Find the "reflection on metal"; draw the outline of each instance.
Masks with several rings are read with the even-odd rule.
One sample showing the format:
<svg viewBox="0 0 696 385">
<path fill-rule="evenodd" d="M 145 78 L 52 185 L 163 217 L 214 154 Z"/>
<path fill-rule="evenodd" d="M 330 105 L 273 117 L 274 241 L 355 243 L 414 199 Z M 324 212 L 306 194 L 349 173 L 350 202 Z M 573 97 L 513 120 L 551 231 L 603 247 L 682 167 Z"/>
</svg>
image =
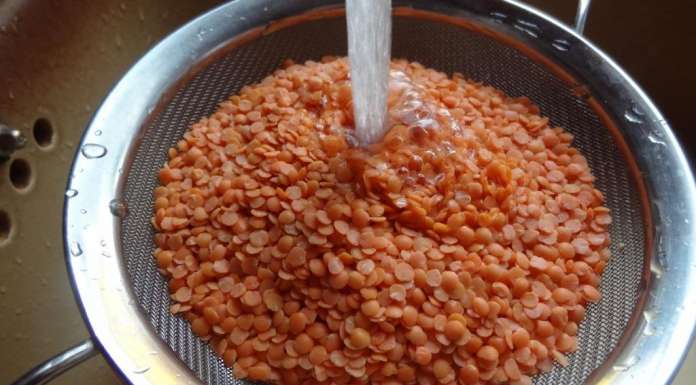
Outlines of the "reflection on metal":
<svg viewBox="0 0 696 385">
<path fill-rule="evenodd" d="M 92 340 L 87 340 L 73 347 L 35 367 L 18 379 L 11 385 L 39 385 L 47 383 L 67 370 L 95 355 L 97 351 Z"/>
<path fill-rule="evenodd" d="M 0 163 L 7 161 L 15 151 L 24 147 L 27 141 L 23 134 L 19 130 L 11 128 L 1 123 L 0 124 Z"/>
<path fill-rule="evenodd" d="M 81 256 L 67 258 L 70 273 L 87 322 L 112 362 L 132 384 L 201 382 L 152 329 L 148 320 L 138 307 L 123 263 L 118 222 L 109 209 L 109 202 L 119 195 L 127 176 L 118 170 L 127 170 L 139 137 L 149 116 L 148 106 L 158 105 L 164 95 L 171 95 L 178 85 L 177 81 L 190 75 L 231 45 L 230 39 L 255 28 L 262 29 L 279 18 L 312 11 L 321 6 L 341 7 L 340 0 L 289 1 L 239 0 L 217 8 L 186 25 L 160 43 L 137 63 L 114 89 L 97 112 L 84 137 L 94 144 L 108 145 L 108 156 L 90 158 L 78 154 L 73 163 L 73 177 L 68 188 L 81 192 L 65 201 L 65 245 L 80 243 L 84 252 Z M 596 370 L 588 382 L 600 383 L 611 377 L 613 384 L 628 385 L 639 379 L 647 384 L 666 384 L 677 367 L 688 345 L 696 318 L 696 252 L 688 242 L 696 237 L 696 191 L 692 175 L 683 153 L 669 128 L 659 112 L 638 86 L 608 57 L 576 33 L 551 18 L 512 1 L 499 0 L 463 1 L 414 0 L 409 2 L 411 14 L 432 18 L 436 11 L 440 20 L 464 21 L 463 26 L 486 34 L 507 44 L 526 44 L 530 51 L 547 53 L 542 64 L 556 63 L 586 82 L 592 95 L 618 127 L 617 133 L 637 151 L 631 153 L 649 188 L 648 199 L 684 202 L 681 207 L 666 205 L 651 224 L 667 234 L 660 245 L 669 262 L 660 279 L 648 280 L 645 290 L 651 294 L 643 297 L 635 310 L 638 317 L 605 365 Z M 569 51 L 554 49 L 549 39 L 530 39 L 529 35 L 505 23 L 493 22 L 493 11 L 511 20 L 524 20 L 534 24 L 552 39 L 561 39 L 574 49 Z M 646 115 L 641 130 L 623 129 L 623 113 L 634 104 Z M 659 147 L 660 162 L 654 162 L 654 146 L 649 146 L 646 131 L 661 137 L 665 145 Z M 650 325 L 663 333 L 644 333 L 648 325 L 640 316 L 644 309 L 651 309 Z M 582 1 L 577 26 L 582 30 L 589 1 Z M 201 27 L 217 26 L 199 40 Z M 657 245 L 649 243 L 649 258 L 655 257 Z M 94 258 L 101 252 L 106 252 L 114 258 Z M 230 15 L 244 22 L 229 23 Z M 682 218 L 688 221 L 666 221 L 665 218 Z M 611 369 L 617 363 L 621 371 Z"/>
</svg>

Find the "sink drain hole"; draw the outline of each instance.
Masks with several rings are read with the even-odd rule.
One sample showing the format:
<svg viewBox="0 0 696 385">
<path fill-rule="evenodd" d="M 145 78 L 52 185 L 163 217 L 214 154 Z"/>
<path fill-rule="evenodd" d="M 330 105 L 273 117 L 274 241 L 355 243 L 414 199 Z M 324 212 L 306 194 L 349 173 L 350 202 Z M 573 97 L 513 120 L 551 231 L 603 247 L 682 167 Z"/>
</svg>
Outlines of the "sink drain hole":
<svg viewBox="0 0 696 385">
<path fill-rule="evenodd" d="M 17 189 L 24 189 L 28 187 L 31 181 L 31 166 L 26 160 L 19 158 L 13 160 L 10 166 L 9 174 L 12 185 Z"/>
<path fill-rule="evenodd" d="M 50 146 L 53 142 L 54 132 L 52 125 L 48 119 L 44 118 L 38 118 L 33 127 L 33 135 L 36 142 L 40 147 L 46 147 Z"/>
<path fill-rule="evenodd" d="M 12 224 L 8 213 L 3 210 L 0 210 L 0 243 L 8 239 L 10 234 Z"/>
</svg>

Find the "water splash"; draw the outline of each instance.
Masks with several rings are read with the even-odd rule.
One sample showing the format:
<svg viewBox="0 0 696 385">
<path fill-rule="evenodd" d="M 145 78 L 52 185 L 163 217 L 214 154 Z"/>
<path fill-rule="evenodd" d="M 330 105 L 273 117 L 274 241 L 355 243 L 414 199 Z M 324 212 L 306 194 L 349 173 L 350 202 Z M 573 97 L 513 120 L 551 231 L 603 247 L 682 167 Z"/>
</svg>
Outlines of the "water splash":
<svg viewBox="0 0 696 385">
<path fill-rule="evenodd" d="M 357 138 L 360 144 L 364 145 L 376 142 L 385 134 L 387 127 L 387 102 L 389 69 L 391 53 L 391 0 L 347 0 L 346 7 L 349 53 L 349 58 L 351 66 L 351 76 L 354 118 Z"/>
</svg>

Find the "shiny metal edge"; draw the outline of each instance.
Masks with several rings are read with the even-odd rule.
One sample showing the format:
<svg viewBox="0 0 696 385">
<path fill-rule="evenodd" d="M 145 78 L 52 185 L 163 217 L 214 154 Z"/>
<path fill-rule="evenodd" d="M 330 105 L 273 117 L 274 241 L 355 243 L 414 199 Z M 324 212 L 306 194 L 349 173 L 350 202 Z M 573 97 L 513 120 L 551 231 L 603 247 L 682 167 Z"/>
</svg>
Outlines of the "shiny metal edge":
<svg viewBox="0 0 696 385">
<path fill-rule="evenodd" d="M 71 368 L 96 355 L 98 352 L 92 340 L 88 339 L 54 356 L 33 368 L 11 384 L 13 385 L 41 385 L 49 382 Z"/>
<path fill-rule="evenodd" d="M 90 330 L 112 364 L 130 384 L 201 383 L 154 332 L 132 293 L 120 250 L 119 220 L 109 209 L 110 202 L 120 196 L 126 178 L 121 170 L 127 169 L 138 137 L 165 95 L 205 59 L 243 32 L 266 25 L 272 21 L 326 6 L 341 6 L 339 0 L 317 0 L 298 2 L 239 0 L 218 7 L 188 23 L 165 39 L 139 60 L 113 89 L 97 112 L 83 135 L 80 146 L 99 145 L 107 150 L 102 157 L 97 146 L 76 153 L 64 205 L 64 234 L 67 265 L 81 310 Z M 633 154 L 646 187 L 653 221 L 650 267 L 652 273 L 646 289 L 648 295 L 632 330 L 606 364 L 593 373 L 588 383 L 609 384 L 668 384 L 689 347 L 696 318 L 696 248 L 690 247 L 696 236 L 696 186 L 685 156 L 665 119 L 636 83 L 604 53 L 566 26 L 529 6 L 511 0 L 462 1 L 395 1 L 395 6 L 406 6 L 464 18 L 498 34 L 511 36 L 552 59 L 571 72 L 574 78 L 586 80 L 585 86 L 614 121 L 631 148 L 642 148 L 641 152 Z M 220 26 L 201 37 L 198 33 L 201 27 Z M 560 41 L 564 50 L 553 48 Z M 518 28 L 535 25 L 531 31 Z"/>
</svg>

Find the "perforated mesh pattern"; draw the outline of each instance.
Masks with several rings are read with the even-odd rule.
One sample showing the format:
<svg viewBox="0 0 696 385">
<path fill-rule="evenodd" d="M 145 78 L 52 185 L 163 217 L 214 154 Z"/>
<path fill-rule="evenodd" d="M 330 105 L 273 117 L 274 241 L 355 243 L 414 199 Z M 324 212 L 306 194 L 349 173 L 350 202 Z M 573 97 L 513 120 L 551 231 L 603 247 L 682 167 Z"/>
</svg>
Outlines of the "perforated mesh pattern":
<svg viewBox="0 0 696 385">
<path fill-rule="evenodd" d="M 448 73 L 459 72 L 472 79 L 495 86 L 512 96 L 527 96 L 540 106 L 543 115 L 550 117 L 552 124 L 563 127 L 575 135 L 574 145 L 585 154 L 597 178 L 596 185 L 605 195 L 614 218 L 611 228 L 612 258 L 603 276 L 602 290 L 603 300 L 590 308 L 579 330 L 579 350 L 570 357 L 572 365 L 535 378 L 535 384 L 581 384 L 593 370 L 601 364 L 616 345 L 632 314 L 639 292 L 645 247 L 644 227 L 639 198 L 624 161 L 608 132 L 585 102 L 574 95 L 565 83 L 515 50 L 483 35 L 450 25 L 401 17 L 394 20 L 393 56 L 416 61 Z M 297 61 L 317 59 L 326 54 L 346 55 L 345 21 L 340 18 L 309 22 L 267 35 L 234 50 L 199 73 L 179 91 L 147 129 L 135 153 L 125 188 L 125 197 L 131 213 L 122 221 L 122 248 L 136 296 L 158 334 L 206 384 L 240 384 L 208 346 L 193 335 L 187 322 L 170 314 L 166 283 L 157 270 L 153 257 L 153 230 L 150 224 L 153 207 L 152 191 L 158 185 L 157 172 L 166 160 L 166 154 L 191 124 L 214 111 L 218 103 L 235 93 L 244 85 L 258 81 L 270 73 L 289 57 Z"/>
</svg>

